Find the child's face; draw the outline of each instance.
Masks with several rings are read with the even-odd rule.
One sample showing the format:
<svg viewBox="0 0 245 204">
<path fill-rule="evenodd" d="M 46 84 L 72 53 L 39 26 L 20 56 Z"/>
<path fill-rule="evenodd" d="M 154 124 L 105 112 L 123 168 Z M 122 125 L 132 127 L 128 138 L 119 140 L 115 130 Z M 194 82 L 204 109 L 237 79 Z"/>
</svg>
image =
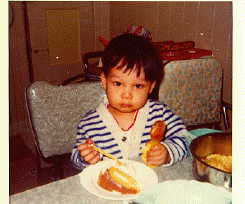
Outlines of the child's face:
<svg viewBox="0 0 245 204">
<path fill-rule="evenodd" d="M 129 72 L 124 73 L 125 68 L 120 69 L 116 69 L 117 67 L 112 68 L 107 77 L 103 72 L 101 76 L 102 84 L 106 92 L 110 107 L 114 113 L 133 113 L 137 110 L 143 107 L 146 103 L 149 95 L 152 91 L 154 87 L 156 82 L 151 82 L 146 80 L 145 77 L 144 70 L 142 69 L 139 77 L 137 77 L 137 73 L 136 68 Z"/>
</svg>

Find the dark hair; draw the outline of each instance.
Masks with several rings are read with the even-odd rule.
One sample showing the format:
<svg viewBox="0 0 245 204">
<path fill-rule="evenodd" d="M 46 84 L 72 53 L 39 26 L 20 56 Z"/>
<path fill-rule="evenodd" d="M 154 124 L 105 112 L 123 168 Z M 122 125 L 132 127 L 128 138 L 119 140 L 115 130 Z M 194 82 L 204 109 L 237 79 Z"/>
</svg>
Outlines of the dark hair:
<svg viewBox="0 0 245 204">
<path fill-rule="evenodd" d="M 141 36 L 138 36 L 134 34 L 123 34 L 113 38 L 109 43 L 107 47 L 105 48 L 102 60 L 103 62 L 103 71 L 105 74 L 107 76 L 111 69 L 117 65 L 122 61 L 121 67 L 117 67 L 120 69 L 126 65 L 125 72 L 132 71 L 135 65 L 137 69 L 137 76 L 140 76 L 141 67 L 143 67 L 145 75 L 146 80 L 153 82 L 154 81 L 160 82 L 161 78 L 162 78 L 163 66 L 162 60 L 160 58 L 156 49 L 152 43 L 148 40 Z"/>
</svg>

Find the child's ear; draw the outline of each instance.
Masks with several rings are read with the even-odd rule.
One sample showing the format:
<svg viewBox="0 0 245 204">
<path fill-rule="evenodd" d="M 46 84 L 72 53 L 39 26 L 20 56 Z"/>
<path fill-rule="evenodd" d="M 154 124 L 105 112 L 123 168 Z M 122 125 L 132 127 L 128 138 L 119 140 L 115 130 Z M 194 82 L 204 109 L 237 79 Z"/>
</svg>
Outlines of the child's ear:
<svg viewBox="0 0 245 204">
<path fill-rule="evenodd" d="M 156 84 L 156 81 L 155 81 L 151 83 L 151 88 L 150 86 L 149 94 L 152 93 L 153 90 Z"/>
<path fill-rule="evenodd" d="M 106 90 L 106 77 L 103 71 L 101 74 L 101 80 L 103 88 Z"/>
</svg>

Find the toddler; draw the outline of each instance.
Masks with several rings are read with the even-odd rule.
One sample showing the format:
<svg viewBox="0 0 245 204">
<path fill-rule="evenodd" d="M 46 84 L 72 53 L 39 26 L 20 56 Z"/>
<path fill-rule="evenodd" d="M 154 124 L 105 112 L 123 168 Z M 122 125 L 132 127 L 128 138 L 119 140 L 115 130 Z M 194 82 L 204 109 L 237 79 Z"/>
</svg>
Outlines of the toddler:
<svg viewBox="0 0 245 204">
<path fill-rule="evenodd" d="M 132 34 L 122 34 L 112 39 L 104 51 L 103 60 L 103 72 L 101 76 L 102 85 L 105 90 L 106 95 L 101 103 L 96 109 L 89 112 L 82 118 L 78 127 L 77 136 L 77 141 L 72 152 L 71 160 L 78 169 L 82 170 L 87 166 L 98 162 L 104 157 L 96 151 L 90 146 L 93 144 L 120 159 L 129 159 L 142 155 L 141 150 L 150 139 L 150 130 L 153 124 L 158 120 L 162 120 L 165 122 L 167 129 L 164 142 L 153 146 L 147 155 L 147 163 L 150 165 L 160 165 L 169 166 L 176 162 L 181 160 L 187 156 L 187 147 L 183 134 L 187 131 L 186 127 L 179 117 L 172 113 L 168 107 L 163 103 L 149 98 L 149 96 L 160 82 L 162 78 L 163 64 L 155 48 L 151 42 L 143 37 Z"/>
</svg>

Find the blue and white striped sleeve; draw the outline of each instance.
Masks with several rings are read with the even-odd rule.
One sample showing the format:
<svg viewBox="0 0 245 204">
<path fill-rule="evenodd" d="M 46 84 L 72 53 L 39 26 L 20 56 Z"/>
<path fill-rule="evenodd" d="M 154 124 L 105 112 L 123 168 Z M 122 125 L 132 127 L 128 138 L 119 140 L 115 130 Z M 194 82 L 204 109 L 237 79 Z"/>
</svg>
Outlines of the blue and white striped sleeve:
<svg viewBox="0 0 245 204">
<path fill-rule="evenodd" d="M 188 156 L 187 144 L 184 136 L 187 131 L 186 127 L 182 120 L 178 116 L 171 112 L 169 108 L 166 105 L 164 108 L 163 115 L 163 119 L 165 122 L 167 126 L 167 131 L 165 136 L 165 140 L 163 143 L 166 147 L 167 148 L 171 158 L 171 162 L 167 164 L 164 165 L 168 166 L 171 166 L 172 164 L 182 160 L 183 159 Z"/>
<path fill-rule="evenodd" d="M 78 127 L 77 134 L 77 140 L 75 145 L 72 151 L 71 157 L 71 161 L 72 161 L 74 166 L 79 170 L 81 171 L 86 167 L 89 165 L 85 163 L 82 158 L 80 154 L 80 151 L 78 150 L 78 146 L 83 143 L 85 143 L 87 138 L 86 139 L 85 132 L 82 128 L 82 121 L 81 121 Z"/>
<path fill-rule="evenodd" d="M 89 137 L 87 133 L 89 128 L 88 127 L 93 125 L 93 124 L 97 122 L 98 115 L 92 114 L 90 114 L 95 112 L 89 112 L 88 114 L 84 116 L 84 117 L 80 122 L 77 129 L 77 140 L 75 145 L 72 151 L 71 158 L 71 160 L 76 168 L 81 171 L 89 165 L 90 164 L 85 163 L 82 158 L 78 149 L 78 146 L 81 144 L 85 143 L 86 141 Z"/>
<path fill-rule="evenodd" d="M 153 102 L 150 107 L 150 117 L 152 121 L 160 120 L 164 121 L 167 127 L 167 130 L 165 135 L 165 139 L 162 143 L 168 150 L 171 159 L 170 163 L 164 164 L 164 166 L 171 166 L 172 164 L 182 160 L 183 159 L 188 156 L 187 144 L 185 140 L 185 136 L 184 136 L 187 131 L 186 127 L 181 118 L 176 115 L 169 109 L 167 105 L 162 103 L 163 102 Z"/>
</svg>

